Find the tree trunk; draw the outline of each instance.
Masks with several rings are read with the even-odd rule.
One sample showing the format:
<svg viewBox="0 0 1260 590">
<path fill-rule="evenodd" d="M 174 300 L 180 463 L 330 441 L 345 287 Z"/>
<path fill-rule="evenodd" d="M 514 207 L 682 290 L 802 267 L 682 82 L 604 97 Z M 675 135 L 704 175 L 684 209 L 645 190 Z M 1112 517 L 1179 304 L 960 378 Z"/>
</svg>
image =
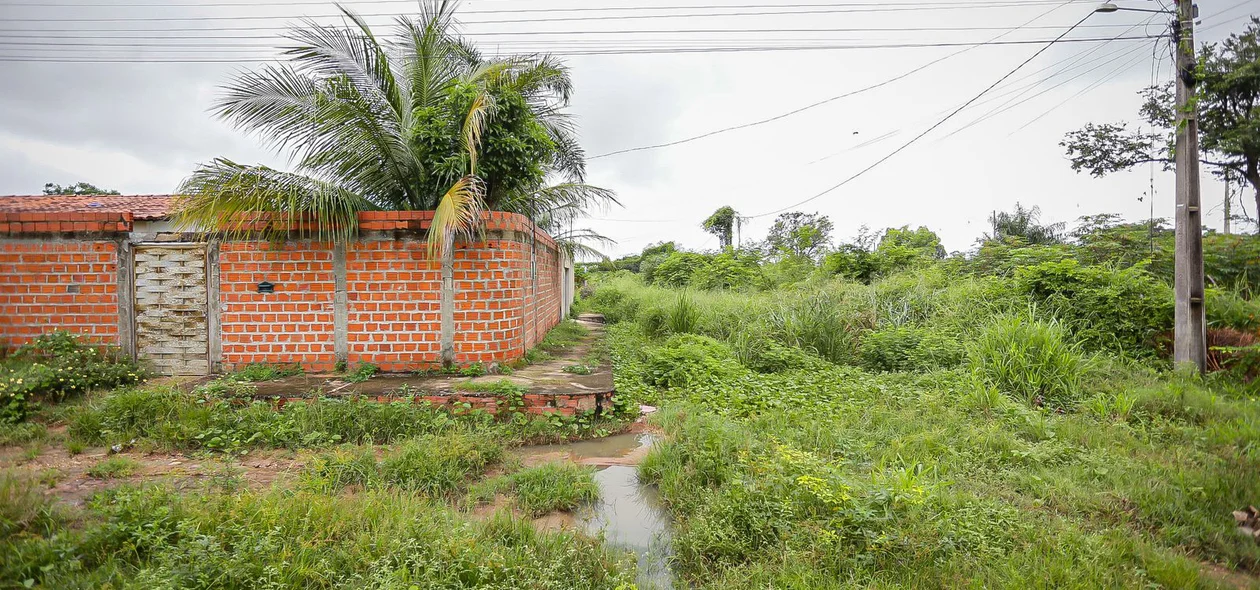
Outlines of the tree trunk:
<svg viewBox="0 0 1260 590">
<path fill-rule="evenodd" d="M 1253 190 L 1254 197 L 1256 202 L 1256 209 L 1257 225 L 1260 226 L 1260 168 L 1260 161 L 1255 158 L 1248 158 L 1245 165 L 1244 176 Z"/>
</svg>

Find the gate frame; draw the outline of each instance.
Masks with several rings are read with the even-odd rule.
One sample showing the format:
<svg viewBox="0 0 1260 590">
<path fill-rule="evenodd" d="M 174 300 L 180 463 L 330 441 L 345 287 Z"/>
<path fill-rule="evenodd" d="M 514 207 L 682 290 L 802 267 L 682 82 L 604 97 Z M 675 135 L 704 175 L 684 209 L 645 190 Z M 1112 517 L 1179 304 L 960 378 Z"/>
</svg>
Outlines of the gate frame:
<svg viewBox="0 0 1260 590">
<path fill-rule="evenodd" d="M 219 317 L 218 294 L 219 288 L 218 251 L 219 245 L 217 241 L 146 241 L 123 241 L 120 245 L 119 258 L 119 301 L 120 317 L 120 340 L 124 347 L 124 353 L 137 361 L 143 361 L 139 357 L 136 317 L 135 276 L 136 272 L 135 255 L 137 249 L 146 248 L 189 249 L 202 248 L 204 260 L 203 269 L 205 273 L 207 347 L 206 351 L 207 375 L 215 374 L 220 363 L 221 343 L 219 336 Z M 125 292 L 127 300 L 122 299 Z"/>
</svg>

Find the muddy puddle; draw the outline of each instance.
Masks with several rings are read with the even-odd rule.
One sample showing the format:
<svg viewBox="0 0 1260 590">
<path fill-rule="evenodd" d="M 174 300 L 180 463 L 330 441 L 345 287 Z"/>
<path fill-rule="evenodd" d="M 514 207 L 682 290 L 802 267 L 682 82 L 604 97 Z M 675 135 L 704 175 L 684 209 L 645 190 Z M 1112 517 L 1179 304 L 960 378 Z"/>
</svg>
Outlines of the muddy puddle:
<svg viewBox="0 0 1260 590">
<path fill-rule="evenodd" d="M 638 481 L 636 465 L 659 437 L 652 434 L 625 434 L 602 439 L 566 444 L 531 447 L 521 450 L 523 463 L 530 464 L 566 460 L 597 467 L 595 478 L 600 488 L 601 502 L 578 511 L 573 525 L 594 536 L 602 535 L 609 546 L 630 551 L 637 555 L 638 567 L 637 586 L 642 589 L 668 590 L 674 586 L 668 564 L 670 553 L 670 522 L 654 486 L 642 484 Z"/>
</svg>

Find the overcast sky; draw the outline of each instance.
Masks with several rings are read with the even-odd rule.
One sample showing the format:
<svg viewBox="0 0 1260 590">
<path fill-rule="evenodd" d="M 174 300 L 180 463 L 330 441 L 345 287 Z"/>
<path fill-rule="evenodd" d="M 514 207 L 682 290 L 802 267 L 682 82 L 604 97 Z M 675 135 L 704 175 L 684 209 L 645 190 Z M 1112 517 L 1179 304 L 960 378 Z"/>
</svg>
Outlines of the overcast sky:
<svg viewBox="0 0 1260 590">
<path fill-rule="evenodd" d="M 1037 52 L 1045 43 L 991 45 L 963 51 L 966 43 L 1050 40 L 1091 12 L 1096 2 L 1034 0 L 691 0 L 679 5 L 664 0 L 465 0 L 463 30 L 488 52 L 554 51 L 567 55 L 577 89 L 572 106 L 589 156 L 668 142 L 769 118 L 888 80 L 944 57 L 951 56 L 902 79 L 771 122 L 674 146 L 591 159 L 590 182 L 615 190 L 625 207 L 594 214 L 589 226 L 619 241 L 609 254 L 631 253 L 654 241 L 675 240 L 690 248 L 713 248 L 717 242 L 698 225 L 719 206 L 730 205 L 743 215 L 757 216 L 788 207 L 840 183 L 902 146 Z M 286 160 L 207 114 L 220 86 L 237 72 L 274 57 L 282 29 L 305 16 L 332 23 L 333 4 L 295 0 L 173 0 L 157 7 L 154 0 L 0 0 L 0 194 L 38 194 L 45 182 L 87 182 L 128 193 L 171 193 L 198 163 L 217 157 L 286 167 Z M 1098 180 L 1072 171 L 1059 144 L 1065 133 L 1089 122 L 1136 121 L 1139 89 L 1172 73 L 1167 44 L 1154 38 L 1057 44 L 938 129 L 854 181 L 797 208 L 831 216 L 839 240 L 851 238 L 861 227 L 926 226 L 940 234 L 949 250 L 967 250 L 984 230 L 992 210 L 1010 210 L 1016 202 L 1041 207 L 1045 221 L 1073 221 L 1082 214 L 1119 213 L 1132 220 L 1149 217 L 1151 174 L 1147 168 Z M 1138 11 L 1093 15 L 1068 38 L 1139 37 L 1163 33 L 1166 17 Z M 1260 1 L 1200 0 L 1199 46 L 1242 30 L 1250 13 L 1260 14 Z M 386 31 L 390 15 L 411 10 L 415 3 L 351 1 L 347 4 Z M 1155 171 L 1154 215 L 1173 216 L 1173 175 Z M 1220 227 L 1224 188 L 1205 173 L 1204 200 L 1209 225 Z M 762 239 L 774 216 L 764 214 L 743 227 L 744 239 Z M 1158 9 L 1155 0 L 1127 0 L 1121 6 Z M 712 51 L 753 48 L 774 51 Z"/>
</svg>

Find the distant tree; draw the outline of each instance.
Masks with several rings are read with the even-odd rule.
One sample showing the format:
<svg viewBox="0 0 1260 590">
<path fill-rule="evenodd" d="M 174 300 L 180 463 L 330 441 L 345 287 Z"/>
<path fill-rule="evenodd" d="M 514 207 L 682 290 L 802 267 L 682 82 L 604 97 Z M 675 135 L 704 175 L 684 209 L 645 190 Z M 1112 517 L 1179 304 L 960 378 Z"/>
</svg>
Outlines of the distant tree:
<svg viewBox="0 0 1260 590">
<path fill-rule="evenodd" d="M 1213 173 L 1226 180 L 1244 179 L 1255 192 L 1256 208 L 1260 211 L 1260 42 L 1260 18 L 1252 17 L 1250 25 L 1241 33 L 1232 35 L 1220 45 L 1210 44 L 1203 48 L 1196 71 L 1184 74 L 1195 78 L 1194 101 L 1198 107 L 1200 130 L 1200 162 L 1211 167 Z M 1068 133 L 1060 145 L 1065 147 L 1074 170 L 1084 170 L 1097 177 L 1152 162 L 1170 165 L 1173 161 L 1172 149 L 1176 114 L 1172 82 L 1140 91 L 1146 99 L 1140 112 L 1150 130 L 1130 130 L 1125 123 L 1087 124 L 1084 128 Z"/>
<path fill-rule="evenodd" d="M 779 215 L 770 230 L 766 240 L 768 255 L 780 257 L 796 257 L 816 259 L 827 250 L 831 242 L 831 236 L 834 226 L 828 217 L 817 213 L 790 212 Z"/>
<path fill-rule="evenodd" d="M 735 227 L 739 222 L 738 214 L 734 209 L 728 206 L 724 206 L 715 211 L 710 217 L 703 222 L 702 226 L 705 231 L 718 237 L 721 249 L 725 249 L 733 246 L 733 240 Z"/>
<path fill-rule="evenodd" d="M 921 226 L 914 230 L 910 230 L 908 225 L 900 228 L 889 228 L 884 235 L 877 248 L 877 252 L 888 252 L 894 249 L 903 249 L 913 252 L 917 255 L 937 259 L 945 258 L 946 253 L 939 236 L 927 228 Z"/>
<path fill-rule="evenodd" d="M 118 191 L 103 189 L 91 184 L 84 182 L 79 182 L 74 184 L 65 186 L 53 183 L 45 183 L 43 191 L 43 195 L 121 195 Z"/>
<path fill-rule="evenodd" d="M 1016 239 L 1028 245 L 1038 245 L 1062 243 L 1066 223 L 1057 223 L 1044 225 L 1040 225 L 1040 211 L 1039 207 L 1024 208 L 1021 204 L 1016 203 L 1015 210 L 1011 212 L 996 212 L 991 219 L 993 234 L 985 234 L 985 240 L 996 241 L 1006 241 L 1012 239 Z"/>
</svg>

